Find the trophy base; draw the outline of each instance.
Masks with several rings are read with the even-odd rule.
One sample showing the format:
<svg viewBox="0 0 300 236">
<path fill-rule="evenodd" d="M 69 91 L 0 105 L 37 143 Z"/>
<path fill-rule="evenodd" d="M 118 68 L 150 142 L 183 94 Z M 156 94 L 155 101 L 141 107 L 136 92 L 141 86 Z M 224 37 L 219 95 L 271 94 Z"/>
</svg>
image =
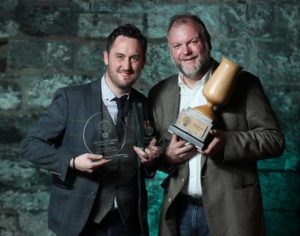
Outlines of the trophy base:
<svg viewBox="0 0 300 236">
<path fill-rule="evenodd" d="M 175 124 L 170 126 L 168 130 L 171 133 L 173 133 L 177 135 L 188 142 L 196 146 L 197 148 L 202 149 L 204 148 L 209 140 L 208 135 L 209 137 L 209 132 L 212 127 L 212 124 L 213 120 L 207 117 L 203 114 L 194 109 L 190 108 L 189 108 L 182 111 L 181 112 Z"/>
<path fill-rule="evenodd" d="M 197 148 L 202 149 L 204 147 L 205 143 L 185 131 L 174 125 L 171 125 L 168 130 L 170 133 L 178 135 L 179 137 L 196 146 Z"/>
</svg>

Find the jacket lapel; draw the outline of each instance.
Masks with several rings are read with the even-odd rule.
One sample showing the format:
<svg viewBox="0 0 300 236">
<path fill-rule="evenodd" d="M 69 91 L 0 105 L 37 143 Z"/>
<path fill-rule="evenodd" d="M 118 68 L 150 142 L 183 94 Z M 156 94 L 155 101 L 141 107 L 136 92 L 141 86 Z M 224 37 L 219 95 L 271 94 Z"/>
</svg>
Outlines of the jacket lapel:
<svg viewBox="0 0 300 236">
<path fill-rule="evenodd" d="M 102 107 L 102 103 L 101 86 L 101 79 L 97 79 L 97 80 L 92 83 L 91 82 L 90 93 L 86 96 L 88 96 L 88 105 L 87 110 L 88 108 L 88 114 L 90 114 L 92 115 L 103 110 Z"/>
<path fill-rule="evenodd" d="M 177 80 L 178 80 L 178 75 L 175 75 L 170 81 L 170 82 L 168 85 L 168 92 L 169 90 L 168 96 L 170 96 L 165 99 L 168 101 L 166 112 L 166 117 L 171 117 L 174 119 L 172 124 L 175 123 L 176 120 L 178 116 L 180 107 L 180 88 L 179 88 Z"/>
<path fill-rule="evenodd" d="M 212 73 L 214 73 L 214 72 L 217 68 L 219 64 L 216 60 L 212 59 L 213 60 L 212 63 Z M 207 157 L 206 155 L 202 155 L 201 162 L 201 168 L 202 170 L 207 161 Z M 203 173 L 202 171 L 201 173 Z"/>
</svg>

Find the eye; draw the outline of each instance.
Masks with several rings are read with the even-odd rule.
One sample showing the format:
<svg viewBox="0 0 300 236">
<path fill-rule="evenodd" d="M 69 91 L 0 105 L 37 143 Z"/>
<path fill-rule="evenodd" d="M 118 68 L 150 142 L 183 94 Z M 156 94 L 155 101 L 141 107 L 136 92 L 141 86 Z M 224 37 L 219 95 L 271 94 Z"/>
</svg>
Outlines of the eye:
<svg viewBox="0 0 300 236">
<path fill-rule="evenodd" d="M 195 39 L 190 42 L 194 45 L 197 45 L 199 41 L 200 40 Z"/>
<path fill-rule="evenodd" d="M 116 58 L 121 60 L 122 59 L 124 58 L 124 55 L 120 54 L 116 54 Z"/>
<path fill-rule="evenodd" d="M 134 62 L 138 62 L 142 59 L 138 56 L 134 56 L 130 59 Z"/>
<path fill-rule="evenodd" d="M 176 50 L 179 49 L 180 49 L 181 45 L 182 44 L 175 44 L 171 47 Z"/>
</svg>

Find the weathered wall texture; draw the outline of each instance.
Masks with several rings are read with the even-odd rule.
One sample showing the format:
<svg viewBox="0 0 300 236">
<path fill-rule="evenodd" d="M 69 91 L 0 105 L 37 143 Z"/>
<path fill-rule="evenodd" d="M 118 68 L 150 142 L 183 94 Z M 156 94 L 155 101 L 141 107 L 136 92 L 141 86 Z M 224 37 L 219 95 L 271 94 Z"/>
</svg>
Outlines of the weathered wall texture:
<svg viewBox="0 0 300 236">
<path fill-rule="evenodd" d="M 148 63 L 136 87 L 146 94 L 150 87 L 175 71 L 170 59 L 165 40 L 165 31 L 169 17 L 176 13 L 188 12 L 198 14 L 206 24 L 212 36 L 214 57 L 219 60 L 224 55 L 244 66 L 248 70 L 260 77 L 277 114 L 286 137 L 287 148 L 282 157 L 274 160 L 261 161 L 259 165 L 262 185 L 268 236 L 297 236 L 300 231 L 299 223 L 300 191 L 299 165 L 300 131 L 299 117 L 300 85 L 299 79 L 300 69 L 300 39 L 300 5 L 298 0 L 169 0 L 150 0 L 146 1 L 132 0 L 106 0 L 0 0 L 0 7 L 0 189 L 0 236 L 52 235 L 47 229 L 47 214 L 49 174 L 40 170 L 26 161 L 21 159 L 18 152 L 20 139 L 24 136 L 28 129 L 50 103 L 53 94 L 56 89 L 63 86 L 81 84 L 93 80 L 102 75 L 104 70 L 102 55 L 106 37 L 114 27 L 124 23 L 134 23 L 146 34 L 149 40 Z M 161 191 L 159 184 L 164 176 L 160 173 L 156 179 L 148 182 L 150 201 L 149 213 L 152 236 L 156 235 Z"/>
</svg>

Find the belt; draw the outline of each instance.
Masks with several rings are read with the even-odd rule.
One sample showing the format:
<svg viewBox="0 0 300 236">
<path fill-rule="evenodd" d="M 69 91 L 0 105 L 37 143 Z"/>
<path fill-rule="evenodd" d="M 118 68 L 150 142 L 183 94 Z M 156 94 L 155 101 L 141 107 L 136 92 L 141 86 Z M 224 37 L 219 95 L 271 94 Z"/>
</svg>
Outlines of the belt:
<svg viewBox="0 0 300 236">
<path fill-rule="evenodd" d="M 194 196 L 189 195 L 181 194 L 184 200 L 188 203 L 194 205 L 203 206 L 203 202 L 202 197 Z"/>
</svg>

